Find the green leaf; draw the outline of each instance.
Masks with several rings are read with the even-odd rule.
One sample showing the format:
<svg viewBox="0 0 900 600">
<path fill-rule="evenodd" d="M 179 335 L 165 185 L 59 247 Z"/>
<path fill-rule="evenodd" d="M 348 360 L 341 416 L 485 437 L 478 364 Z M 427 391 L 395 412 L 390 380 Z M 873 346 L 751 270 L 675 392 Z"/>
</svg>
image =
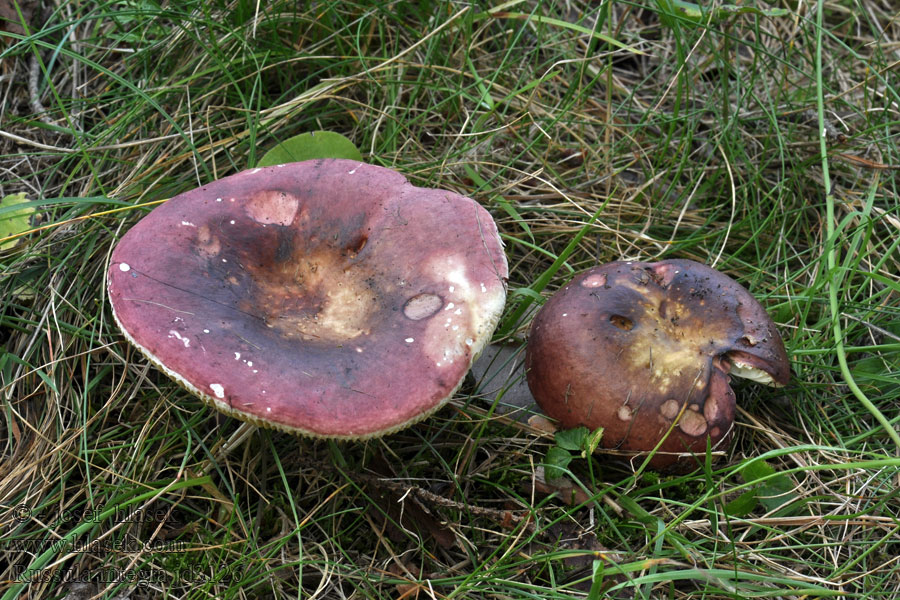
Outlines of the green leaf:
<svg viewBox="0 0 900 600">
<path fill-rule="evenodd" d="M 548 481 L 559 478 L 565 475 L 565 470 L 568 465 L 573 459 L 572 455 L 566 450 L 557 446 L 549 448 L 544 461 L 545 469 L 545 476 Z"/>
<path fill-rule="evenodd" d="M 585 437 L 583 444 L 582 457 L 591 456 L 598 446 L 602 438 L 604 431 L 603 427 L 599 427 Z"/>
<path fill-rule="evenodd" d="M 362 155 L 355 145 L 347 138 L 337 133 L 328 131 L 314 131 L 292 137 L 278 144 L 267 152 L 260 160 L 256 166 L 260 167 L 271 166 L 281 164 L 315 159 L 336 158 L 362 161 Z"/>
<path fill-rule="evenodd" d="M 766 508 L 767 511 L 772 511 L 784 507 L 792 503 L 800 497 L 793 491 L 794 486 L 791 480 L 787 476 L 779 475 L 766 484 L 761 486 L 757 491 L 757 497 Z M 794 506 L 791 511 L 779 512 L 777 516 L 785 516 L 796 513 L 800 506 Z"/>
<path fill-rule="evenodd" d="M 588 596 L 588 600 L 599 600 L 604 596 L 602 596 L 604 580 L 603 560 L 592 560 L 592 580 Z"/>
<path fill-rule="evenodd" d="M 741 471 L 741 475 L 747 484 L 764 479 L 757 488 L 753 490 L 757 499 L 762 503 L 767 512 L 782 508 L 798 499 L 798 495 L 794 490 L 794 484 L 788 476 L 777 474 L 776 470 L 766 462 L 761 460 L 749 462 Z M 795 513 L 798 507 L 791 507 L 792 509 L 779 516 L 784 516 Z"/>
<path fill-rule="evenodd" d="M 741 470 L 741 477 L 748 483 L 752 483 L 756 481 L 775 474 L 776 470 L 766 462 L 762 460 L 755 460 L 747 463 Z"/>
<path fill-rule="evenodd" d="M 586 427 L 583 426 L 572 429 L 559 431 L 555 433 L 555 439 L 557 446 L 566 450 L 575 451 L 581 451 L 585 446 L 585 441 L 590 432 Z"/>
<path fill-rule="evenodd" d="M 732 517 L 745 517 L 753 511 L 759 503 L 757 497 L 757 493 L 754 488 L 743 493 L 738 497 L 726 503 L 724 508 L 726 513 Z"/>
<path fill-rule="evenodd" d="M 698 23 L 705 20 L 708 15 L 711 21 L 717 22 L 736 14 L 752 14 L 757 16 L 773 18 L 786 16 L 791 14 L 790 10 L 781 8 L 761 9 L 754 6 L 722 5 L 708 8 L 699 4 L 682 0 L 657 0 L 658 7 L 666 14 L 670 16 L 677 16 Z"/>
<path fill-rule="evenodd" d="M 0 216 L 0 239 L 23 234 L 31 229 L 31 215 L 36 211 L 32 205 L 18 210 L 4 211 Z M 0 207 L 5 208 L 9 208 L 16 205 L 26 203 L 26 195 L 24 192 L 6 196 L 0 202 Z M 20 238 L 15 238 L 0 243 L 0 250 L 5 250 L 14 247 L 18 242 Z"/>
<path fill-rule="evenodd" d="M 900 383 L 895 374 L 900 368 L 900 354 L 894 353 L 886 353 L 879 356 L 870 356 L 857 361 L 852 365 L 851 372 L 861 388 L 872 394 L 886 394 L 895 390 Z"/>
</svg>

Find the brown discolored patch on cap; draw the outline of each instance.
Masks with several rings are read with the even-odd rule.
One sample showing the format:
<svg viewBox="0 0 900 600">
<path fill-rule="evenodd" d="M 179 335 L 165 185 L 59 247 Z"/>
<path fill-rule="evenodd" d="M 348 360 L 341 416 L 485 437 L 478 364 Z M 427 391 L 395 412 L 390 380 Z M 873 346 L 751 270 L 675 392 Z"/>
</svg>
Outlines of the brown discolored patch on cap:
<svg viewBox="0 0 900 600">
<path fill-rule="evenodd" d="M 413 187 L 397 172 L 352 161 L 329 160 L 281 165 L 242 172 L 170 199 L 133 227 L 116 246 L 108 273 L 108 288 L 114 315 L 125 336 L 174 379 L 224 412 L 263 425 L 319 437 L 362 438 L 392 432 L 433 412 L 455 392 L 471 363 L 490 338 L 504 305 L 507 264 L 495 225 L 489 213 L 472 200 L 446 191 Z"/>
<path fill-rule="evenodd" d="M 602 446 L 642 455 L 664 440 L 650 466 L 661 468 L 690 464 L 690 452 L 705 452 L 708 437 L 714 448 L 726 441 L 734 420 L 735 402 L 728 375 L 750 375 L 754 380 L 773 385 L 785 385 L 790 375 L 788 358 L 773 322 L 749 292 L 725 275 L 694 261 L 672 260 L 657 263 L 617 262 L 599 266 L 576 277 L 545 304 L 534 319 L 526 355 L 527 378 L 530 389 L 543 410 L 567 429 L 581 425 L 605 428 Z"/>
</svg>

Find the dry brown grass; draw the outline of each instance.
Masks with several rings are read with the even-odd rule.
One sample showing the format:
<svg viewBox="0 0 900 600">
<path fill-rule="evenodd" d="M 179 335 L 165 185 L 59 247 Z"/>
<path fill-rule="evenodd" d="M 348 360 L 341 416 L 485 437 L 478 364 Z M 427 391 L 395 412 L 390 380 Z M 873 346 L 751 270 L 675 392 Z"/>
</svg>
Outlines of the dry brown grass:
<svg viewBox="0 0 900 600">
<path fill-rule="evenodd" d="M 816 3 L 785 4 L 789 16 L 730 15 L 704 24 L 661 22 L 657 4 L 511 3 L 503 15 L 456 3 L 313 4 L 234 2 L 156 3 L 53 1 L 25 36 L 6 33 L 0 63 L 0 197 L 19 192 L 41 202 L 40 220 L 14 249 L 0 252 L 0 391 L 2 395 L 0 491 L 0 592 L 4 598 L 111 597 L 528 598 L 896 597 L 900 592 L 899 450 L 841 373 L 833 327 L 839 323 L 850 374 L 877 410 L 897 428 L 900 361 L 900 204 L 898 200 L 900 20 L 889 0 L 825 1 L 824 36 L 816 37 Z M 337 131 L 353 139 L 368 161 L 398 169 L 418 185 L 445 187 L 471 196 L 492 210 L 506 241 L 511 271 L 509 316 L 525 291 L 548 295 L 576 271 L 610 259 L 680 257 L 713 263 L 752 289 L 779 323 L 793 360 L 795 381 L 779 391 L 740 385 L 741 409 L 733 445 L 720 462 L 679 478 L 621 470 L 602 455 L 573 463 L 570 488 L 550 496 L 538 469 L 552 437 L 499 414 L 474 379 L 438 416 L 391 437 L 362 444 L 327 444 L 260 430 L 218 415 L 165 378 L 127 345 L 113 324 L 104 294 L 104 269 L 114 241 L 157 201 L 248 167 L 280 139 L 316 128 Z M 601 214 L 545 290 L 533 285 L 596 212 Z M 821 90 L 833 199 L 825 198 L 816 95 Z M 642 54 L 616 48 L 572 26 L 591 28 L 608 7 L 600 31 Z M 503 323 L 510 342 L 521 344 L 530 318 Z M 833 251 L 841 270 L 828 270 L 829 227 L 839 227 Z M 763 460 L 773 473 L 765 482 L 745 482 Z M 146 582 L 102 581 L 114 573 L 146 575 Z M 15 583 L 29 565 L 49 580 Z M 816 44 L 824 46 L 821 81 L 816 77 Z M 743 496 L 751 507 L 741 515 L 730 503 Z M 51 577 L 93 578 L 86 587 Z"/>
</svg>

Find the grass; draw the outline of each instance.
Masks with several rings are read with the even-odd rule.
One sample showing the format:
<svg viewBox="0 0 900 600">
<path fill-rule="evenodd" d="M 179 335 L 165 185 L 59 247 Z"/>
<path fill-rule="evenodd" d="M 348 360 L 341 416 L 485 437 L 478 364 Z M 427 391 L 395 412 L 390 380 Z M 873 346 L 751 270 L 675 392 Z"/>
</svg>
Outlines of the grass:
<svg viewBox="0 0 900 600">
<path fill-rule="evenodd" d="M 38 210 L 28 231 L 0 253 L 0 383 L 2 394 L 0 489 L 0 592 L 4 598 L 300 597 L 305 598 L 892 598 L 900 594 L 900 269 L 899 20 L 887 0 L 840 0 L 757 6 L 789 8 L 787 16 L 709 12 L 695 19 L 668 13 L 665 2 L 507 2 L 494 9 L 454 2 L 395 3 L 185 2 L 61 0 L 20 30 L 0 33 L 0 197 L 23 192 Z M 567 493 L 548 494 L 536 474 L 553 438 L 499 416 L 474 380 L 433 418 L 387 438 L 357 444 L 316 442 L 247 426 L 205 407 L 146 362 L 116 331 L 104 292 L 105 265 L 116 240 L 159 201 L 253 165 L 279 140 L 321 128 L 352 138 L 368 162 L 401 170 L 414 184 L 446 188 L 471 196 L 492 211 L 505 241 L 511 269 L 509 305 L 494 341 L 521 347 L 536 306 L 574 274 L 597 263 L 617 259 L 690 258 L 716 266 L 748 287 L 776 319 L 793 362 L 794 380 L 781 390 L 735 383 L 740 406 L 734 439 L 724 458 L 681 477 L 620 470 L 599 454 L 570 463 Z"/>
</svg>

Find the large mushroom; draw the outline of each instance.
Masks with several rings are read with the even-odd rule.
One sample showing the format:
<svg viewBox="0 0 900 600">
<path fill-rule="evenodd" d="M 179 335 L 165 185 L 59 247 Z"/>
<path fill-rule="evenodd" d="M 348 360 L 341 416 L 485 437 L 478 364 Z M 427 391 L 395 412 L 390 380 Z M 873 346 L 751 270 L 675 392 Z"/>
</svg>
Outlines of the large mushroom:
<svg viewBox="0 0 900 600">
<path fill-rule="evenodd" d="M 707 266 L 688 260 L 668 260 L 656 263 L 616 262 L 596 267 L 575 278 L 546 302 L 534 319 L 526 352 L 527 382 L 541 409 L 567 429 L 581 425 L 605 429 L 601 445 L 632 457 L 643 457 L 659 446 L 649 465 L 657 469 L 682 468 L 692 464 L 692 453 L 704 453 L 708 442 L 715 449 L 729 439 L 734 420 L 735 396 L 729 384 L 729 374 L 744 377 L 769 385 L 786 385 L 790 376 L 789 364 L 781 337 L 764 309 L 747 290 L 727 276 Z"/>
<path fill-rule="evenodd" d="M 434 412 L 456 391 L 473 361 L 493 333 L 505 302 L 507 264 L 495 223 L 488 212 L 474 201 L 451 192 L 413 187 L 402 175 L 387 169 L 347 160 L 319 160 L 248 170 L 177 196 L 154 210 L 124 235 L 113 252 L 108 273 L 108 288 L 113 314 L 126 338 L 167 374 L 220 411 L 258 424 L 317 437 L 360 439 L 393 432 Z"/>
</svg>

